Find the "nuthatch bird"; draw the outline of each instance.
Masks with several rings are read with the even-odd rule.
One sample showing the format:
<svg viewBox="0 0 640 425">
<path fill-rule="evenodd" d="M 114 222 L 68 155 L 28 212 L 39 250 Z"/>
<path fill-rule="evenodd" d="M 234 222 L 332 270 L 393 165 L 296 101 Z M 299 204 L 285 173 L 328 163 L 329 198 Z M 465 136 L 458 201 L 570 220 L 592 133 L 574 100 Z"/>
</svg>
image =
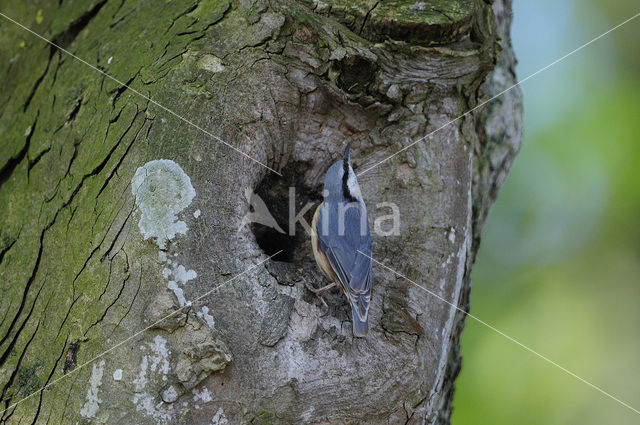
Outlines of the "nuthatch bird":
<svg viewBox="0 0 640 425">
<path fill-rule="evenodd" d="M 332 283 L 322 288 L 313 291 L 318 295 L 327 289 L 337 285 L 341 288 L 350 303 L 352 314 L 353 334 L 357 337 L 365 337 L 368 331 L 368 314 L 372 285 L 371 241 L 368 223 L 367 212 L 356 177 L 350 162 L 350 145 L 348 145 L 344 153 L 343 159 L 333 164 L 327 172 L 324 185 L 324 201 L 319 205 L 314 214 L 311 227 L 311 239 L 314 256 L 320 270 Z"/>
</svg>

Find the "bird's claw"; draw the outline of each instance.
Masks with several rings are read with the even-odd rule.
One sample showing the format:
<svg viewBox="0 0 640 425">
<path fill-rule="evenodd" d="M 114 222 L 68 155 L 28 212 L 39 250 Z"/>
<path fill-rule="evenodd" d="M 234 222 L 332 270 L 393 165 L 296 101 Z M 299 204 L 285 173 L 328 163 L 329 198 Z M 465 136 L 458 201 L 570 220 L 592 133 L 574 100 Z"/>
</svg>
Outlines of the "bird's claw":
<svg viewBox="0 0 640 425">
<path fill-rule="evenodd" d="M 332 284 L 318 289 L 314 287 L 305 280 L 304 281 L 305 287 L 311 292 L 315 294 L 318 299 L 320 300 L 322 305 L 320 317 L 326 316 L 329 312 L 329 307 L 322 295 L 324 291 L 336 285 Z"/>
<path fill-rule="evenodd" d="M 326 316 L 329 312 L 329 306 L 321 295 L 318 295 L 318 297 L 322 304 L 321 312 L 320 317 L 322 317 Z"/>
</svg>

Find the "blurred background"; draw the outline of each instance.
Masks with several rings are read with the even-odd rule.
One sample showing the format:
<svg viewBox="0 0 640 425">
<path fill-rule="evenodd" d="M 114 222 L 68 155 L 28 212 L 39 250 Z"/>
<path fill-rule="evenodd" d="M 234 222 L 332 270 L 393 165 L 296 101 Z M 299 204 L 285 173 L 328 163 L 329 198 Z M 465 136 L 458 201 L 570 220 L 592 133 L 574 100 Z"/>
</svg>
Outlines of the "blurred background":
<svg viewBox="0 0 640 425">
<path fill-rule="evenodd" d="M 522 85 L 525 109 L 524 145 L 489 217 L 472 277 L 471 313 L 613 395 L 640 410 L 640 152 L 640 17 Z M 639 424 L 640 416 L 469 318 L 462 338 L 463 368 L 457 382 L 452 421 L 453 425 L 514 424 Z M 512 32 L 520 80 L 640 11 L 638 0 L 515 0 Z"/>
</svg>

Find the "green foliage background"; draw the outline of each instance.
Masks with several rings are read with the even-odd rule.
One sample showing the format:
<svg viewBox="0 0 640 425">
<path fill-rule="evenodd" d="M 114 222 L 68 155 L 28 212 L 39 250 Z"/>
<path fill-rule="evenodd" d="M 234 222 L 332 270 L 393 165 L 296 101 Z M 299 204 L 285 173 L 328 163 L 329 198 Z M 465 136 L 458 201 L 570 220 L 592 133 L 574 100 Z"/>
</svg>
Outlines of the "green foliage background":
<svg viewBox="0 0 640 425">
<path fill-rule="evenodd" d="M 489 218 L 473 274 L 472 313 L 630 405 L 640 410 L 640 170 L 640 17 L 523 84 L 525 108 L 525 131 L 523 148 Z M 462 342 L 463 368 L 457 384 L 452 424 L 628 424 L 640 422 L 640 416 L 468 317 Z M 540 1 L 514 0 L 513 42 L 519 62 L 518 75 L 520 80 L 640 11 L 638 0 L 586 0 Z"/>
</svg>

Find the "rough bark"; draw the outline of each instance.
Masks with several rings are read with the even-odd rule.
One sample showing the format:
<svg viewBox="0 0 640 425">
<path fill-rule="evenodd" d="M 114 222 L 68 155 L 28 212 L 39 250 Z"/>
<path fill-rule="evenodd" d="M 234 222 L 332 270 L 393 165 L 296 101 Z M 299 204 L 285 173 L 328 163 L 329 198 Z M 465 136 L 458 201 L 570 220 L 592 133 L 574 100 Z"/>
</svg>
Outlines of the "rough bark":
<svg viewBox="0 0 640 425">
<path fill-rule="evenodd" d="M 282 173 L 281 178 L 141 97 L 1 18 L 0 33 L 0 398 L 1 423 L 123 423 L 384 424 L 449 423 L 455 378 L 460 368 L 459 341 L 465 315 L 381 268 L 375 267 L 370 336 L 354 340 L 345 299 L 338 291 L 328 294 L 328 315 L 302 283 L 323 284 L 305 234 L 299 227 L 297 237 L 283 238 L 255 225 L 238 229 L 248 209 L 244 187 L 260 193 L 286 229 L 288 186 L 296 185 L 299 204 L 320 199 L 324 173 L 350 140 L 356 171 L 363 170 L 513 84 L 515 60 L 509 42 L 510 0 L 437 0 L 422 2 L 264 0 L 146 2 L 125 0 L 23 2 L 3 1 L 0 11 Z M 401 211 L 401 236 L 373 237 L 374 257 L 462 308 L 469 309 L 470 272 L 482 224 L 519 147 L 521 128 L 521 95 L 517 88 L 361 176 L 361 187 L 373 218 L 379 202 L 395 202 Z M 143 221 L 159 211 L 184 221 L 189 230 L 177 234 L 162 248 L 162 240 L 144 239 Z M 187 179 L 167 162 L 159 163 L 160 183 L 172 181 L 169 188 L 149 186 L 149 198 L 143 201 L 134 178 L 138 168 L 155 159 L 174 160 L 188 176 L 196 194 L 192 201 Z M 189 301 L 219 285 L 225 285 L 177 315 L 81 368 L 84 363 L 179 307 L 178 287 Z M 279 248 L 286 252 L 230 282 L 226 281 L 254 265 Z M 54 385 L 13 407 L 16 403 L 52 381 Z"/>
</svg>

